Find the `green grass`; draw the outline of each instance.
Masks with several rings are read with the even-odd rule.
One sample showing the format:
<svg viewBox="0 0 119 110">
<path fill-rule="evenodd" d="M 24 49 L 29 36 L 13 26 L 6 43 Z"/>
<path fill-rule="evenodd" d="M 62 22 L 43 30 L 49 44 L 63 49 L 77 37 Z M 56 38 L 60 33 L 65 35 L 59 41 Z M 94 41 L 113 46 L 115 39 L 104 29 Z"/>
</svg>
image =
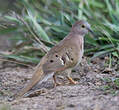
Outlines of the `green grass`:
<svg viewBox="0 0 119 110">
<path fill-rule="evenodd" d="M 112 78 L 109 77 L 105 77 L 107 78 L 103 78 L 102 80 L 104 84 L 105 85 L 103 85 L 99 88 L 104 91 L 104 94 L 110 93 L 114 95 L 117 95 L 119 92 L 119 78 L 115 78 L 111 77 Z"/>
<path fill-rule="evenodd" d="M 85 0 L 85 2 L 82 0 L 42 0 L 38 1 L 32 0 L 19 0 L 21 1 L 16 1 L 16 4 L 17 12 L 11 12 L 3 16 L 2 17 L 0 27 L 0 35 L 12 33 L 13 35 L 12 40 L 16 41 L 16 47 L 14 47 L 13 52 L 12 54 L 8 55 L 1 53 L 0 54 L 2 57 L 7 58 L 14 59 L 21 62 L 28 63 L 38 63 L 40 58 L 53 46 L 66 36 L 70 30 L 72 24 L 76 21 L 82 19 L 86 20 L 91 24 L 92 28 L 92 29 L 95 33 L 95 37 L 91 35 L 90 34 L 85 37 L 85 55 L 89 55 L 93 58 L 103 55 L 109 56 L 111 62 L 108 64 L 111 65 L 112 59 L 116 59 L 116 60 L 119 65 L 119 2 L 118 0 L 114 0 L 114 2 L 110 0 Z"/>
</svg>

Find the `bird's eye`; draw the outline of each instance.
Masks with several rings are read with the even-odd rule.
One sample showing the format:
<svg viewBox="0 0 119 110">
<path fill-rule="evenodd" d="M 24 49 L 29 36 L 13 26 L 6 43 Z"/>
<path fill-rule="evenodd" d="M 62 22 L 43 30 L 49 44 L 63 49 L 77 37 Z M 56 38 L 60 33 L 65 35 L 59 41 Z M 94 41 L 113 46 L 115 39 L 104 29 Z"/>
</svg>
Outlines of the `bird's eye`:
<svg viewBox="0 0 119 110">
<path fill-rule="evenodd" d="M 85 28 L 85 25 L 80 26 L 83 28 Z"/>
</svg>

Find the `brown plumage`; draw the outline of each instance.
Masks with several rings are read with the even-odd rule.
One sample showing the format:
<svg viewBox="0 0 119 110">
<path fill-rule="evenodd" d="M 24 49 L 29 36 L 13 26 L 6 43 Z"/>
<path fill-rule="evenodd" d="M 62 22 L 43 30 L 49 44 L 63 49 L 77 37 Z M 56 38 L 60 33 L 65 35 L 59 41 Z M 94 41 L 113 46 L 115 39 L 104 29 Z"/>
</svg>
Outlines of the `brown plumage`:
<svg viewBox="0 0 119 110">
<path fill-rule="evenodd" d="M 70 75 L 72 68 L 73 68 L 80 63 L 83 55 L 84 49 L 83 50 L 84 38 L 85 34 L 87 34 L 90 29 L 90 25 L 85 21 L 81 20 L 82 21 L 78 21 L 73 25 L 71 30 L 69 34 L 61 41 L 55 46 L 42 58 L 35 71 L 33 76 L 27 86 L 20 91 L 17 95 L 17 97 L 21 97 L 25 94 L 35 85 L 39 82 L 41 83 L 45 81 L 47 81 L 48 78 L 53 77 L 55 82 L 56 82 L 55 76 L 57 73 L 65 70 L 69 72 L 68 76 L 66 77 L 68 78 L 70 82 L 75 84 L 75 82 L 70 76 Z"/>
</svg>

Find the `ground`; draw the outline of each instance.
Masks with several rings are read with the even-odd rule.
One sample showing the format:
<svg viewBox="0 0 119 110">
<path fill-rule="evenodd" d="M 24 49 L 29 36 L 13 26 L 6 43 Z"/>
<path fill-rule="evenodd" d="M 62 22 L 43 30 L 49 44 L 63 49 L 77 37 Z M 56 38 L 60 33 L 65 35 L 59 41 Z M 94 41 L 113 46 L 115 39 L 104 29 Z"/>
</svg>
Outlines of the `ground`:
<svg viewBox="0 0 119 110">
<path fill-rule="evenodd" d="M 89 63 L 88 62 L 88 58 L 83 58 L 82 63 L 72 72 L 72 76 L 75 80 L 79 82 L 78 84 L 74 85 L 66 84 L 55 87 L 53 85 L 53 81 L 54 80 L 50 79 L 45 83 L 41 85 L 37 85 L 35 89 L 37 90 L 38 88 L 42 90 L 44 90 L 44 92 L 35 96 L 31 97 L 22 98 L 11 102 L 8 101 L 9 97 L 19 91 L 30 79 L 33 73 L 32 69 L 26 67 L 22 67 L 18 65 L 11 64 L 5 63 L 7 64 L 1 63 L 0 66 L 0 110 L 119 110 L 119 94 L 113 94 L 109 91 L 105 91 L 103 87 L 106 83 L 102 80 L 105 78 L 116 77 L 118 77 L 116 72 L 115 71 L 106 69 L 104 59 L 100 59 L 98 58 L 93 61 Z M 67 79 L 63 80 L 63 76 L 58 76 L 57 79 L 62 82 L 67 83 Z"/>
</svg>

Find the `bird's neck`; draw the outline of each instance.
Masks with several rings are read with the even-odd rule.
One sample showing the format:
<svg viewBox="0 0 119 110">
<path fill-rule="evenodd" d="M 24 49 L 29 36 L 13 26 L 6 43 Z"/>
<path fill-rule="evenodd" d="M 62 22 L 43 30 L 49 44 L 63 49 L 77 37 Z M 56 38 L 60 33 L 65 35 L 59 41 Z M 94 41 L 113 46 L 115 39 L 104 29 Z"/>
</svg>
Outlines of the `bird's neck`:
<svg viewBox="0 0 119 110">
<path fill-rule="evenodd" d="M 71 37 L 78 40 L 78 39 L 82 39 L 83 40 L 84 39 L 84 35 L 76 32 L 70 32 L 69 35 Z"/>
<path fill-rule="evenodd" d="M 79 48 L 83 49 L 84 45 L 83 47 L 84 43 L 84 36 L 80 35 L 81 34 L 73 33 L 72 32 L 70 33 L 69 34 L 65 39 L 65 40 L 69 40 L 75 44 L 76 46 L 77 44 L 77 48 Z"/>
<path fill-rule="evenodd" d="M 76 35 L 84 36 L 86 33 L 81 30 L 77 30 L 77 28 L 73 29 L 72 28 L 70 33 L 74 33 L 72 34 Z"/>
</svg>

